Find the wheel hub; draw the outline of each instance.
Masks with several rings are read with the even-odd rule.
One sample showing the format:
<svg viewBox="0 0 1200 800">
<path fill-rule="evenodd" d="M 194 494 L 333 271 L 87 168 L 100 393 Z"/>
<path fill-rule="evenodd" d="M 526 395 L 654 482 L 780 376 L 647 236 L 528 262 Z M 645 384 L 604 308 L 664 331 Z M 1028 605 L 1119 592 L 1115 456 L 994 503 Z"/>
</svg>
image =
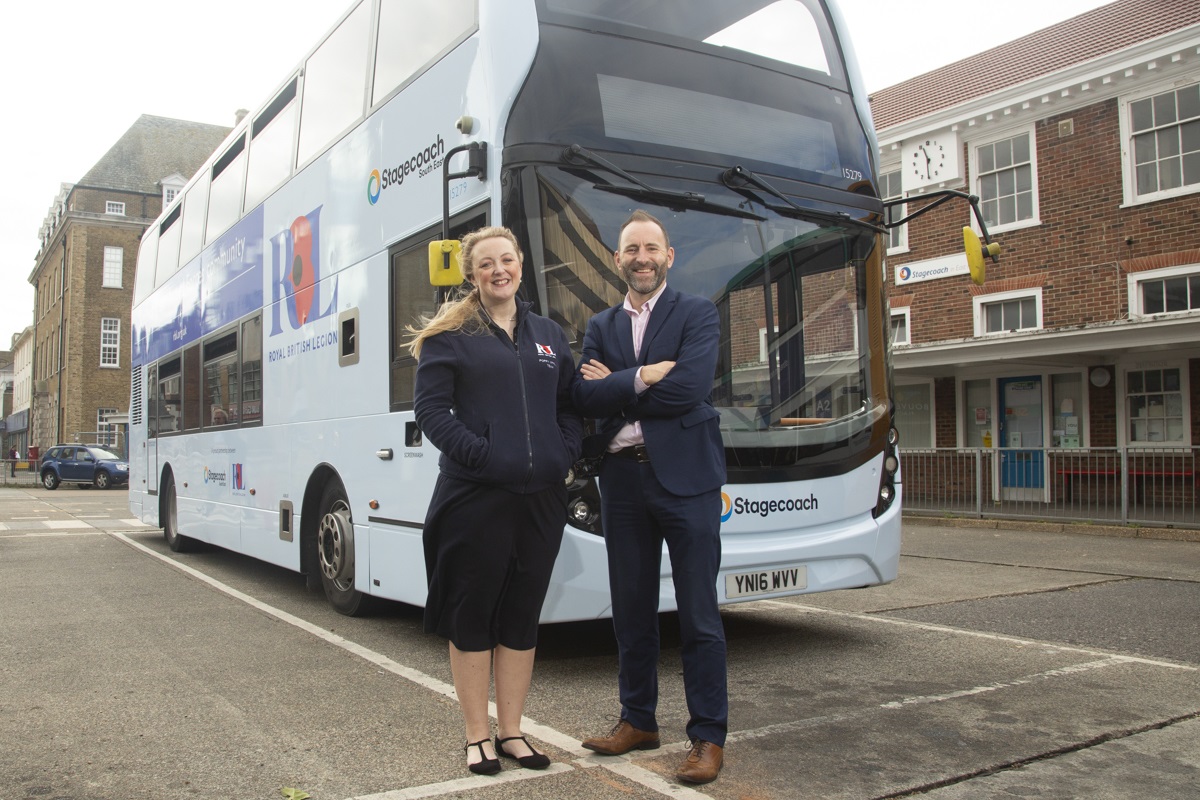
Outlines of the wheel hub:
<svg viewBox="0 0 1200 800">
<path fill-rule="evenodd" d="M 341 507 L 336 507 L 325 514 L 321 521 L 318 532 L 318 550 L 321 569 L 326 578 L 332 581 L 345 581 L 353 577 L 353 532 L 352 523 L 348 509 Z"/>
</svg>

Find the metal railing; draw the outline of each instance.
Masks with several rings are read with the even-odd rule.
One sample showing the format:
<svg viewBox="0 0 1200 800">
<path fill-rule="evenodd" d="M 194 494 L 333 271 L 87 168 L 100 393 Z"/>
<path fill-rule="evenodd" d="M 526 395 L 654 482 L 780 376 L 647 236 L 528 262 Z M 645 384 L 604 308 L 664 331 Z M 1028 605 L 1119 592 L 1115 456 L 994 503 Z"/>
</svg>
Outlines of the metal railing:
<svg viewBox="0 0 1200 800">
<path fill-rule="evenodd" d="M 1200 504 L 1198 498 L 1197 448 L 1185 447 L 1169 448 L 917 448 L 901 450 L 904 512 L 914 514 L 1047 520 L 1147 526 L 1200 527 Z"/>
<path fill-rule="evenodd" d="M 4 458 L 0 463 L 0 486 L 25 486 L 39 484 L 40 480 L 37 461 L 22 459 L 13 460 Z"/>
</svg>

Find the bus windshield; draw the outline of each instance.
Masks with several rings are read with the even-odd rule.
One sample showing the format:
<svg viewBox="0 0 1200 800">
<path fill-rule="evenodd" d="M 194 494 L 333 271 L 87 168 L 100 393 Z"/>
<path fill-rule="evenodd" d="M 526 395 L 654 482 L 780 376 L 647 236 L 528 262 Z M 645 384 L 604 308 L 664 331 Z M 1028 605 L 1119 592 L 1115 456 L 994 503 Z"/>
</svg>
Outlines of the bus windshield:
<svg viewBox="0 0 1200 800">
<path fill-rule="evenodd" d="M 608 25 L 626 35 L 647 37 L 660 42 L 665 35 L 689 44 L 737 50 L 739 60 L 748 54 L 796 66 L 827 76 L 841 75 L 838 58 L 831 45 L 834 41 L 820 5 L 814 0 L 658 0 L 652 3 L 633 4 L 608 0 L 545 0 L 546 12 L 541 16 L 549 22 L 560 18 L 568 24 L 589 26 Z"/>
<path fill-rule="evenodd" d="M 682 211 L 673 201 L 657 201 L 651 191 L 633 201 L 607 183 L 562 167 L 537 167 L 537 210 L 526 204 L 526 214 L 539 216 L 545 306 L 579 345 L 590 316 L 621 301 L 626 290 L 612 262 L 618 230 L 634 206 L 643 208 L 664 222 L 676 254 L 667 282 L 675 289 L 713 299 L 722 318 L 721 352 L 712 397 L 721 414 L 727 445 L 776 448 L 841 441 L 871 425 L 881 401 L 872 401 L 869 380 L 868 268 L 881 273 L 876 232 L 853 219 L 842 222 L 797 218 L 712 184 L 705 186 L 706 203 Z"/>
</svg>

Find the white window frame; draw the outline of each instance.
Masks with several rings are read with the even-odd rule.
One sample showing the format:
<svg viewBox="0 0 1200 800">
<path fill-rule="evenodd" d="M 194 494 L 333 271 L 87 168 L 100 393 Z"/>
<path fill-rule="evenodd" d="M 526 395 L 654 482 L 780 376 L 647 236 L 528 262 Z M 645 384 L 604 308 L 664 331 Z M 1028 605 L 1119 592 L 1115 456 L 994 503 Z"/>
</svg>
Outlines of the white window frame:
<svg viewBox="0 0 1200 800">
<path fill-rule="evenodd" d="M 122 288 L 123 282 L 124 248 L 117 246 L 105 246 L 102 280 L 102 288 Z"/>
<path fill-rule="evenodd" d="M 1148 315 L 1143 308 L 1141 286 L 1142 282 L 1148 282 L 1183 276 L 1200 276 L 1200 263 L 1132 273 L 1127 274 L 1127 301 L 1130 318 L 1148 318 L 1175 317 L 1193 314 L 1200 311 L 1200 307 L 1190 309 L 1183 311 L 1166 311 Z"/>
<path fill-rule="evenodd" d="M 893 338 L 892 345 L 909 345 L 912 343 L 911 324 L 911 312 L 910 307 L 899 308 L 891 309 L 890 314 L 891 320 L 898 318 L 903 318 L 904 322 L 906 337 L 903 341 L 899 341 Z"/>
<path fill-rule="evenodd" d="M 909 253 L 909 245 L 907 236 L 908 222 L 894 229 L 897 241 L 895 245 L 892 244 L 892 237 L 893 229 L 888 229 L 886 254 L 891 255 Z M 893 194 L 887 194 L 880 199 L 891 200 L 903 197 L 900 174 L 903 167 L 898 163 L 880 169 L 881 184 L 886 177 L 888 185 L 892 184 L 889 175 L 895 175 L 895 187 L 898 191 Z M 900 204 L 893 207 L 895 218 L 902 218 L 906 215 L 907 204 Z"/>
<path fill-rule="evenodd" d="M 126 205 L 124 202 L 116 201 L 106 201 L 106 207 L 105 214 L 114 215 L 125 216 L 126 212 Z"/>
<path fill-rule="evenodd" d="M 969 172 L 972 177 L 971 192 L 983 199 L 978 153 L 980 148 L 1025 134 L 1029 137 L 1030 149 L 1030 162 L 1032 174 L 1032 217 L 1009 224 L 994 224 L 989 226 L 989 234 L 1022 229 L 1041 225 L 1039 195 L 1039 167 L 1037 159 L 1037 142 L 1036 129 L 1033 124 L 1006 129 L 983 138 L 969 142 Z M 973 214 L 969 214 L 971 226 L 977 233 L 981 233 L 978 221 Z"/>
<path fill-rule="evenodd" d="M 1118 430 L 1118 444 L 1140 448 L 1171 448 L 1190 447 L 1192 443 L 1191 430 L 1189 363 L 1185 360 L 1165 360 L 1152 362 L 1125 362 L 1118 364 L 1117 371 L 1120 377 L 1118 396 L 1118 418 L 1121 423 Z M 1129 372 L 1174 369 L 1179 370 L 1182 411 L 1182 426 L 1183 438 L 1176 441 L 1131 441 L 1130 436 L 1131 419 L 1128 396 L 1129 392 Z"/>
<path fill-rule="evenodd" d="M 1200 192 L 1200 184 L 1183 185 L 1174 189 L 1149 193 L 1143 196 L 1137 194 L 1135 155 L 1133 145 L 1132 117 L 1130 106 L 1137 101 L 1191 86 L 1191 81 L 1176 86 L 1176 82 L 1162 82 L 1146 88 L 1136 93 L 1121 97 L 1119 103 L 1119 125 L 1121 141 L 1123 196 L 1123 206 L 1135 206 L 1175 197 L 1184 196 Z"/>
<path fill-rule="evenodd" d="M 980 338 L 985 337 L 990 338 L 994 337 L 1022 335 L 1043 328 L 1043 304 L 1042 287 L 994 293 L 983 295 L 979 295 L 972 298 L 975 337 Z M 998 303 L 1029 298 L 1034 298 L 1036 311 L 1037 322 L 1036 326 L 1023 328 L 1013 331 L 1006 331 L 988 332 L 986 326 L 986 307 Z"/>
<path fill-rule="evenodd" d="M 107 369 L 120 368 L 120 336 L 121 322 L 120 318 L 102 317 L 101 322 L 100 361 L 99 367 Z M 115 327 L 109 324 L 115 322 Z"/>
<path fill-rule="evenodd" d="M 119 409 L 107 407 L 97 408 L 96 434 L 97 444 L 109 448 L 114 447 L 114 440 L 118 431 L 118 426 L 114 423 L 110 423 L 107 418 L 111 415 L 115 415 L 119 414 Z"/>
<path fill-rule="evenodd" d="M 180 193 L 180 188 L 173 186 L 163 186 L 163 204 L 165 208 L 170 205 Z"/>
</svg>

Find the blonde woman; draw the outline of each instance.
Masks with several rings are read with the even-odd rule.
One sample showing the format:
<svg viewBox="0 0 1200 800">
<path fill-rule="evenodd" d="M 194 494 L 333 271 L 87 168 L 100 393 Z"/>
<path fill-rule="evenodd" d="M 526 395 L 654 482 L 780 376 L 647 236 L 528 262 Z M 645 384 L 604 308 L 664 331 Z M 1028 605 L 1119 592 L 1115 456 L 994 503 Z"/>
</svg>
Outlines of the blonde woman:
<svg viewBox="0 0 1200 800">
<path fill-rule="evenodd" d="M 425 522 L 424 543 L 429 592 L 424 618 L 425 631 L 448 638 L 451 670 L 464 719 L 468 768 L 476 774 L 494 774 L 500 770 L 499 757 L 512 758 L 525 768 L 544 769 L 551 761 L 532 747 L 520 730 L 523 710 L 532 675 L 538 621 L 566 520 L 565 474 L 581 453 L 582 423 L 570 400 L 576 370 L 567 338 L 559 325 L 532 312 L 530 303 L 518 299 L 524 257 L 511 230 L 489 226 L 464 236 L 461 259 L 469 291 L 445 305 L 419 328 L 411 329 L 410 351 L 418 359 L 414 404 L 416 419 L 425 437 L 441 451 L 439 474 Z M 498 732 L 493 743 L 487 705 L 494 676 Z"/>
</svg>

